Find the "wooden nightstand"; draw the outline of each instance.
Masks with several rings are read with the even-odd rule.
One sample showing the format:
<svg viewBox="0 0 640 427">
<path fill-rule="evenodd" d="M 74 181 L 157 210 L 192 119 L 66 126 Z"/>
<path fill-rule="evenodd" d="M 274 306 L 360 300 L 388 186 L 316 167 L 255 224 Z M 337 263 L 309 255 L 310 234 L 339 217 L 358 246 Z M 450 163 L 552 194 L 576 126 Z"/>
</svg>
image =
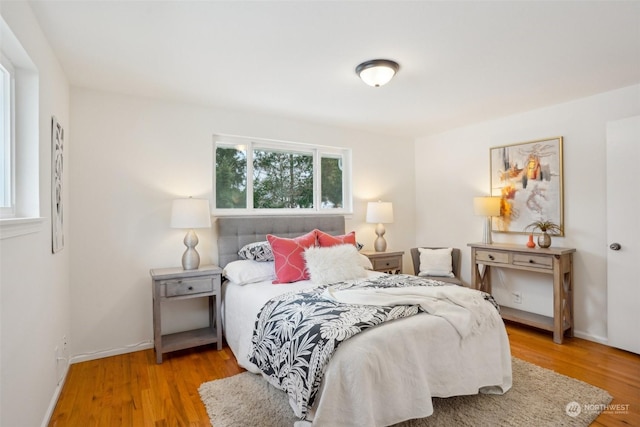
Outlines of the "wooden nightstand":
<svg viewBox="0 0 640 427">
<path fill-rule="evenodd" d="M 372 264 L 375 271 L 383 272 L 391 274 L 402 274 L 402 260 L 404 252 L 402 251 L 392 252 L 388 251 L 384 252 L 366 251 L 361 251 L 360 253 L 368 257 Z"/>
<path fill-rule="evenodd" d="M 150 273 L 152 278 L 153 294 L 153 312 L 154 344 L 157 363 L 162 363 L 162 357 L 163 353 L 214 343 L 217 343 L 217 349 L 222 350 L 222 327 L 220 310 L 221 300 L 221 278 L 222 270 L 216 265 L 202 266 L 196 270 L 185 270 L 181 267 L 175 268 L 151 269 Z M 161 333 L 161 321 L 162 303 L 165 302 L 208 297 L 209 307 L 209 327 L 165 335 Z"/>
</svg>

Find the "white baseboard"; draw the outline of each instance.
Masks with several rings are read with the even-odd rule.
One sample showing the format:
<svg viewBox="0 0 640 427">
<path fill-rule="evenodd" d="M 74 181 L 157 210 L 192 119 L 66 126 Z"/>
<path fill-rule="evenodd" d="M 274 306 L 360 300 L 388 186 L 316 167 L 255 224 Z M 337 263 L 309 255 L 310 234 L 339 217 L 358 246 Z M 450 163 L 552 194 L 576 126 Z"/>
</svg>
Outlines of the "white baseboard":
<svg viewBox="0 0 640 427">
<path fill-rule="evenodd" d="M 575 337 L 598 343 L 604 345 L 609 346 L 608 342 L 608 338 L 596 336 L 579 331 L 574 331 L 574 335 Z"/>
<path fill-rule="evenodd" d="M 113 349 L 103 350 L 87 353 L 76 355 L 70 358 L 70 364 L 78 363 L 86 361 L 124 354 L 142 350 L 150 349 L 154 347 L 152 341 L 144 341 L 139 343 L 130 345 L 123 347 Z"/>
<path fill-rule="evenodd" d="M 41 427 L 48 427 L 49 424 L 64 385 L 66 381 L 67 375 L 69 371 L 69 364 L 67 364 L 63 373 L 63 374 L 56 387 L 53 395 L 42 422 Z"/>
</svg>

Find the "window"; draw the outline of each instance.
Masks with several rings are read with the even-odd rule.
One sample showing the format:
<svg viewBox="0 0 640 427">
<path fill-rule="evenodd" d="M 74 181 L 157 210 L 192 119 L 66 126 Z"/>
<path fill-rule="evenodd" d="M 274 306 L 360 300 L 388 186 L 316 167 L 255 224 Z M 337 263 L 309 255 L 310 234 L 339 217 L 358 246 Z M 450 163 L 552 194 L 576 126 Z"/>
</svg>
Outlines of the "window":
<svg viewBox="0 0 640 427">
<path fill-rule="evenodd" d="M 0 16 L 0 31 L 2 38 L 0 45 L 0 240 L 42 231 L 44 220 L 40 215 L 39 138 L 39 94 L 40 90 L 38 69 L 4 20 Z"/>
<path fill-rule="evenodd" d="M 216 215 L 271 212 L 295 213 L 351 213 L 351 180 L 350 163 L 351 151 L 348 149 L 289 142 L 283 142 L 228 136 L 215 136 L 214 196 Z"/>
<path fill-rule="evenodd" d="M 14 198 L 14 160 L 13 123 L 15 111 L 14 94 L 14 70 L 12 64 L 3 54 L 0 58 L 0 217 L 4 218 L 13 217 L 15 213 Z"/>
</svg>

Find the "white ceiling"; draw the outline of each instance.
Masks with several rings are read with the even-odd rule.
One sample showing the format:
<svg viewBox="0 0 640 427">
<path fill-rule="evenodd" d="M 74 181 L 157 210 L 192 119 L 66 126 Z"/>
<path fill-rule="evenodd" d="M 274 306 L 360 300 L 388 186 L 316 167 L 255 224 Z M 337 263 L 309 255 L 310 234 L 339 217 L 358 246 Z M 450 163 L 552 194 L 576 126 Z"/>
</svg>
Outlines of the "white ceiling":
<svg viewBox="0 0 640 427">
<path fill-rule="evenodd" d="M 342 126 L 393 135 L 415 137 L 640 83 L 640 2 L 528 1 L 236 1 L 69 1 L 29 1 L 72 86 L 98 89 L 244 111 L 261 112 L 322 124 Z M 381 88 L 368 87 L 355 76 L 356 64 L 374 58 L 387 58 L 400 62 L 401 69 L 392 82 Z"/>
</svg>

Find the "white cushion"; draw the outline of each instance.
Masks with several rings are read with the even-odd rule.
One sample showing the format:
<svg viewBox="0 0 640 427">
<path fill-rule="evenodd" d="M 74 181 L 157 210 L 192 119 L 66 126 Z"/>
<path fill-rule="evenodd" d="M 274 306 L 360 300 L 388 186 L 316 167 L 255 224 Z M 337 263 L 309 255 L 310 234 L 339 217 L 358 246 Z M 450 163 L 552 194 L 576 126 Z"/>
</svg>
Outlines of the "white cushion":
<svg viewBox="0 0 640 427">
<path fill-rule="evenodd" d="M 264 281 L 269 281 L 269 283 L 276 278 L 275 271 L 275 264 L 273 261 L 269 262 L 261 262 L 250 260 L 237 260 L 227 264 L 223 270 L 223 275 L 229 280 L 239 285 L 242 285 Z"/>
<path fill-rule="evenodd" d="M 364 255 L 359 253 L 358 256 L 359 254 L 360 265 L 362 265 L 362 267 L 368 270 L 373 270 L 373 265 L 370 260 L 369 258 Z"/>
<path fill-rule="evenodd" d="M 419 276 L 455 277 L 452 271 L 452 248 L 434 249 L 418 248 L 420 255 L 420 267 Z"/>
<path fill-rule="evenodd" d="M 313 282 L 317 284 L 326 284 L 364 277 L 366 276 L 366 272 L 359 254 L 355 246 L 351 244 L 342 244 L 329 247 L 312 247 L 305 249 L 304 254 L 307 269 Z"/>
</svg>

